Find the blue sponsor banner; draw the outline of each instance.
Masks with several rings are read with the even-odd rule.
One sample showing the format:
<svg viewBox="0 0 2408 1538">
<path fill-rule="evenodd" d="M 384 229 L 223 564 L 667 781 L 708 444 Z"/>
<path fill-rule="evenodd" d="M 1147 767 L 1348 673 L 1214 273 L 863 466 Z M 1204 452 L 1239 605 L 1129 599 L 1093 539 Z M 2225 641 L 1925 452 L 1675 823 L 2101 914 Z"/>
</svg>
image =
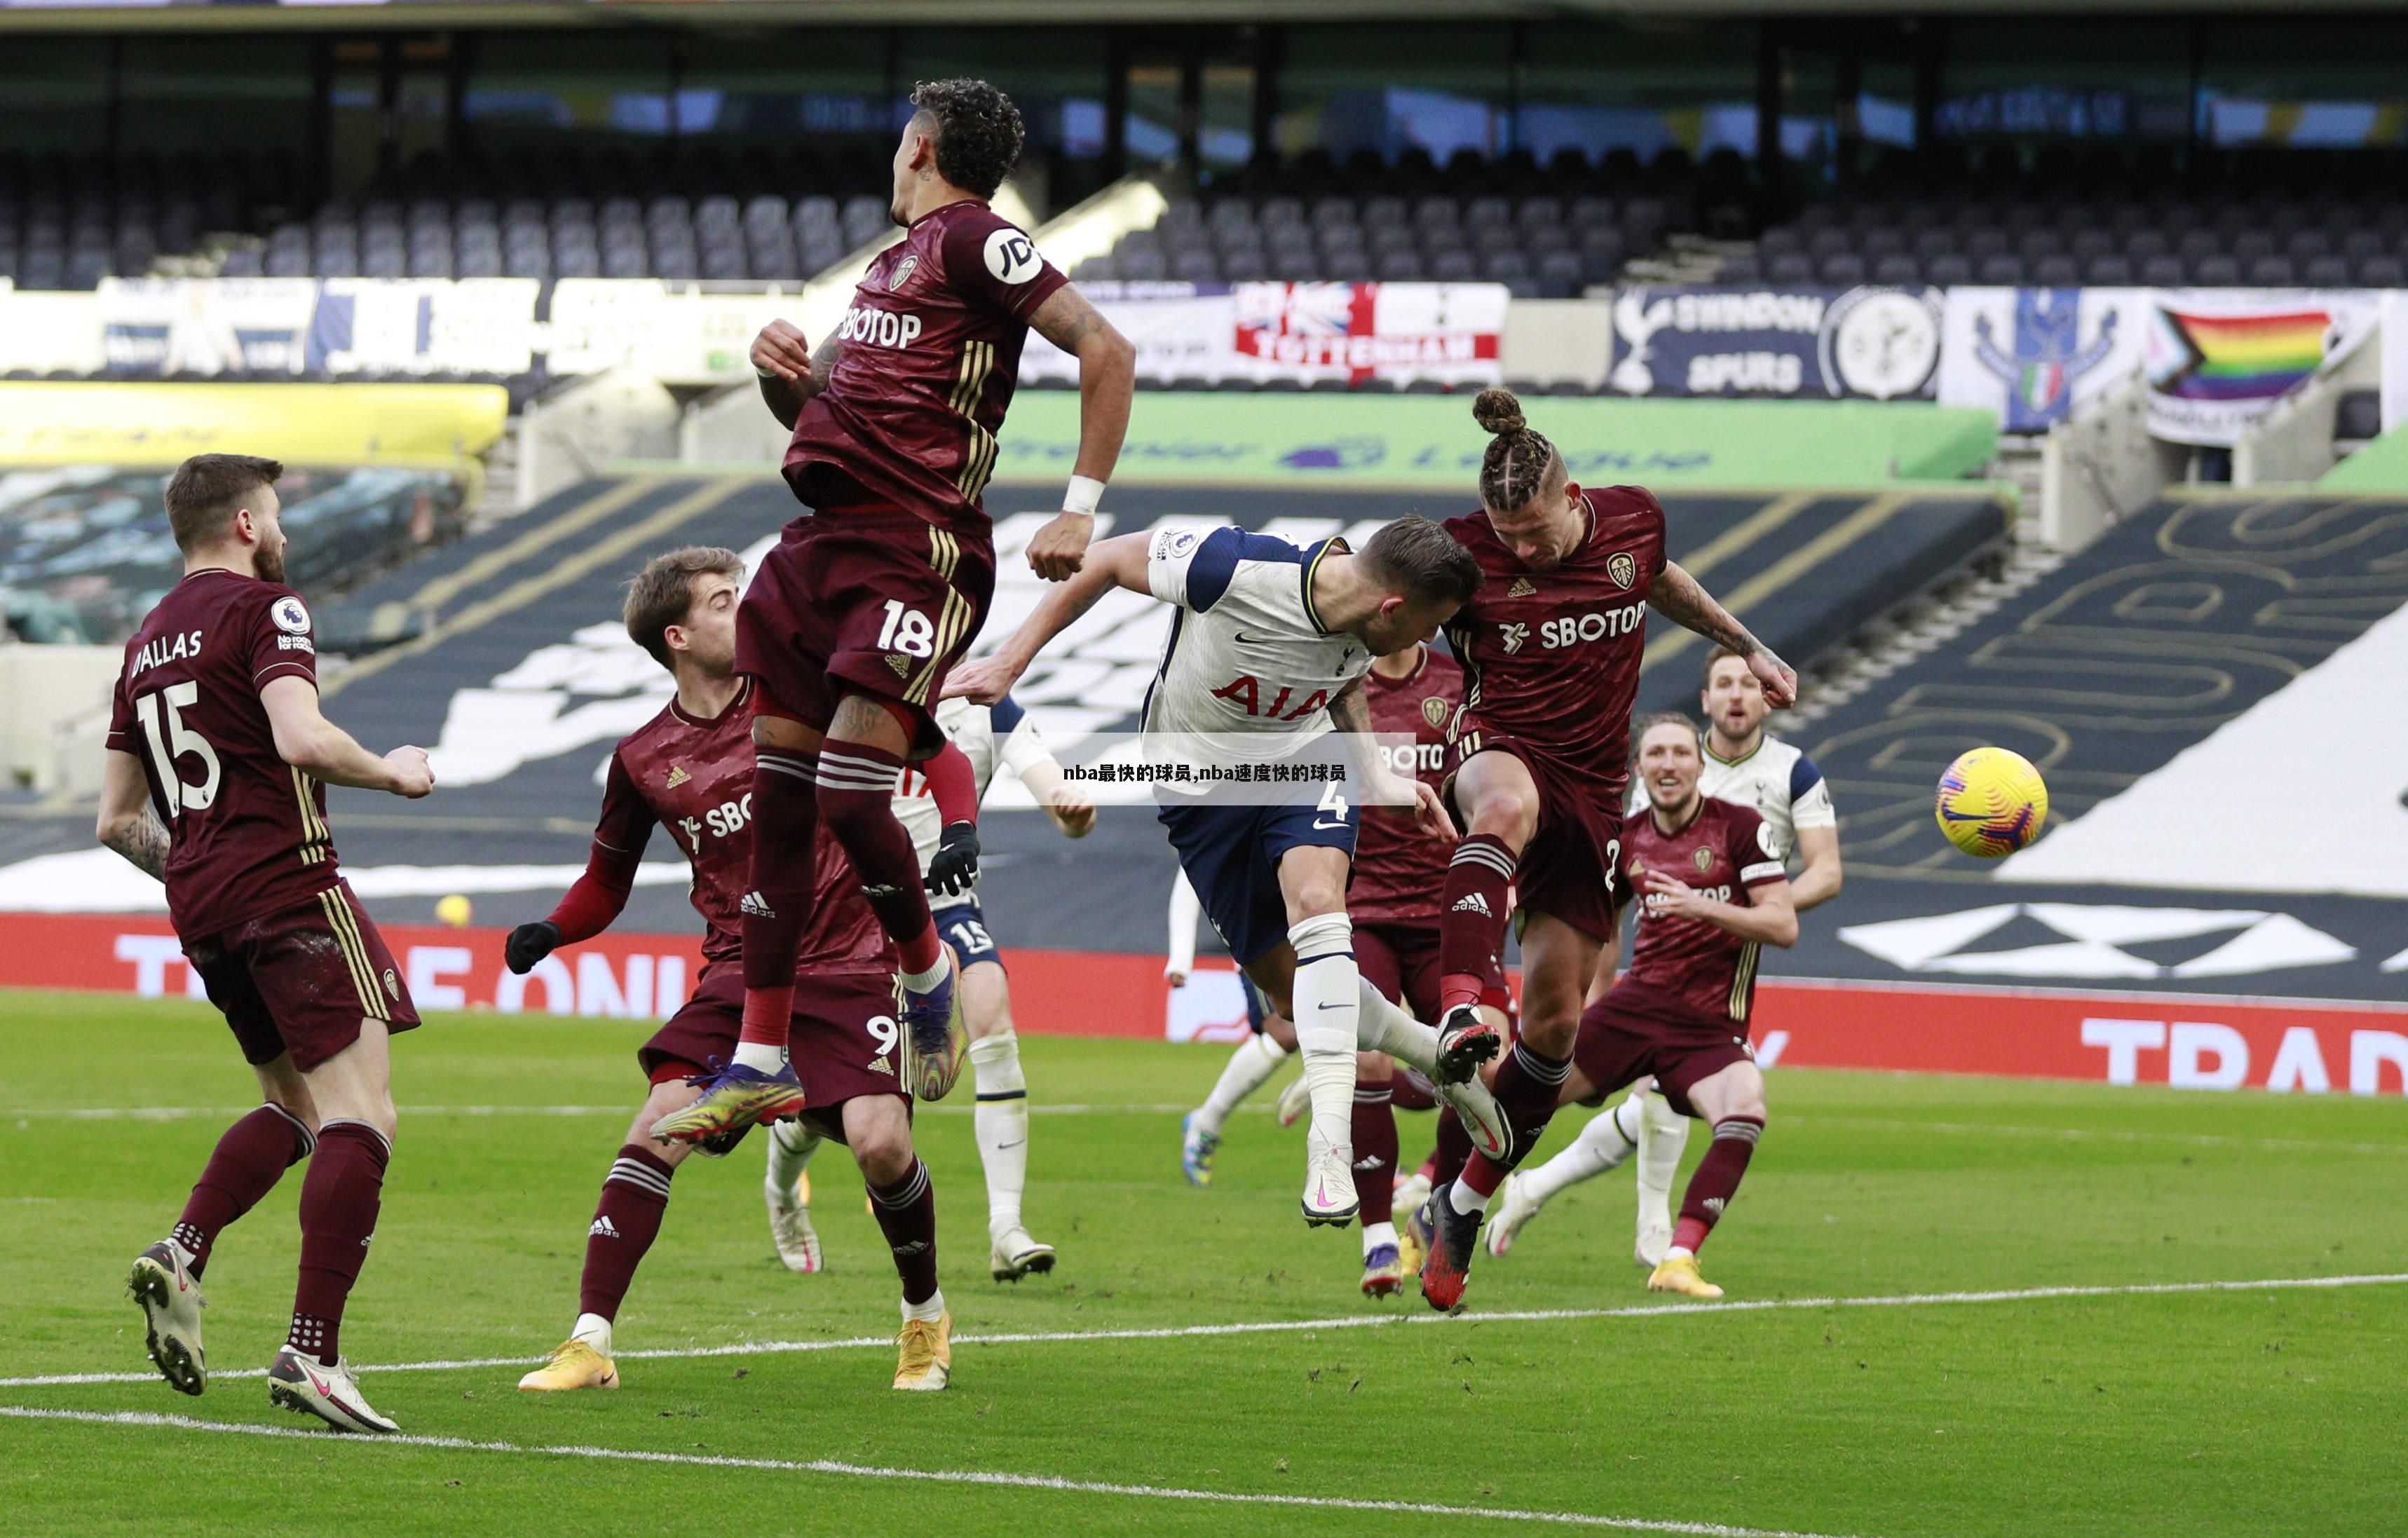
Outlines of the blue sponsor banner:
<svg viewBox="0 0 2408 1538">
<path fill-rule="evenodd" d="M 1942 347 L 1942 293 L 1934 287 L 1783 287 L 1756 285 L 1625 288 L 1615 298 L 1613 352 L 1606 388 L 1630 395 L 1929 400 L 1935 395 Z"/>
</svg>

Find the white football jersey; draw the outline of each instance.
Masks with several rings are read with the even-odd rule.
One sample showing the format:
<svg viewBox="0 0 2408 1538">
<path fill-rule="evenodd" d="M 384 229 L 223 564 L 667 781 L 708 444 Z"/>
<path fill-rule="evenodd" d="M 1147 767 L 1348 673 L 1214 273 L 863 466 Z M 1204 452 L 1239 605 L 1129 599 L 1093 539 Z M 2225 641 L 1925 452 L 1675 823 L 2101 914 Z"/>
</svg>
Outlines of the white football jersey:
<svg viewBox="0 0 2408 1538">
<path fill-rule="evenodd" d="M 1762 816 L 1775 856 L 1785 861 L 1796 847 L 1798 829 L 1836 826 L 1836 813 L 1828 786 L 1815 765 L 1797 746 L 1762 733 L 1756 750 L 1736 761 L 1724 761 L 1713 752 L 1710 736 L 1701 741 L 1703 767 L 1699 788 L 1704 795 L 1753 808 Z"/>
<path fill-rule="evenodd" d="M 983 800 L 999 764 L 1008 764 L 1017 772 L 1050 756 L 1033 721 L 1008 697 L 993 710 L 958 697 L 941 700 L 933 712 L 939 726 L 970 761 L 979 798 Z M 943 824 L 925 776 L 914 767 L 906 766 L 893 804 L 895 814 L 910 835 L 924 874 L 939 847 Z M 975 900 L 975 884 L 970 890 L 954 895 L 932 892 L 927 895 L 933 911 L 959 905 Z M 1002 741 L 997 740 L 996 727 L 1003 728 Z"/>
<path fill-rule="evenodd" d="M 1155 681 L 1147 693 L 1143 725 L 1148 732 L 1211 734 L 1230 745 L 1223 751 L 1252 757 L 1235 738 L 1274 739 L 1260 756 L 1267 759 L 1331 730 L 1328 702 L 1368 672 L 1373 660 L 1362 640 L 1322 625 L 1310 596 L 1315 569 L 1322 555 L 1349 549 L 1336 538 L 1301 548 L 1283 539 L 1234 528 L 1169 528 L 1156 531 L 1148 549 L 1148 581 L 1154 596 L 1177 607 Z"/>
</svg>

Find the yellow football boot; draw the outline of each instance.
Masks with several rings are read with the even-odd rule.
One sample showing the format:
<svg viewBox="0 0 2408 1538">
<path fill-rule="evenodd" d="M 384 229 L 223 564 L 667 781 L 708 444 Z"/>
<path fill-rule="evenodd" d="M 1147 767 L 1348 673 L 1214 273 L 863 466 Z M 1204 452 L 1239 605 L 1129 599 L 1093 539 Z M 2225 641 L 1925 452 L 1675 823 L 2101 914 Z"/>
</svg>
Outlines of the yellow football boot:
<svg viewBox="0 0 2408 1538">
<path fill-rule="evenodd" d="M 571 1338 L 556 1347 L 544 1366 L 525 1374 L 517 1386 L 523 1391 L 552 1391 L 589 1388 L 616 1389 L 620 1385 L 613 1361 L 582 1339 Z"/>
<path fill-rule="evenodd" d="M 1670 1255 L 1653 1270 L 1646 1285 L 1649 1291 L 1676 1293 L 1703 1301 L 1720 1300 L 1726 1295 L 1723 1288 L 1703 1279 L 1696 1257 L 1685 1254 Z"/>
<path fill-rule="evenodd" d="M 805 1107 L 805 1096 L 791 1064 L 781 1066 L 777 1074 L 764 1074 L 739 1064 L 726 1063 L 707 1080 L 689 1081 L 704 1085 L 702 1096 L 688 1107 L 657 1119 L 648 1130 L 654 1140 L 693 1143 L 760 1123 L 799 1114 Z"/>
<path fill-rule="evenodd" d="M 896 1390 L 918 1391 L 943 1390 L 950 1383 L 952 1319 L 948 1310 L 936 1322 L 905 1319 L 896 1338 L 899 1352 L 897 1371 L 892 1387 Z"/>
</svg>

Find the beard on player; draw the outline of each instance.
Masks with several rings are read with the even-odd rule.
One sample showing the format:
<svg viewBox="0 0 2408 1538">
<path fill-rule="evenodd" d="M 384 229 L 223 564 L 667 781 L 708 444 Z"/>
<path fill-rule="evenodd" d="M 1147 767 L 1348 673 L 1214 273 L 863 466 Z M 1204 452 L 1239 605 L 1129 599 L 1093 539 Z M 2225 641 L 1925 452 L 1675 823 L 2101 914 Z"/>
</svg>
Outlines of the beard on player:
<svg viewBox="0 0 2408 1538">
<path fill-rule="evenodd" d="M 1655 812 L 1674 823 L 1682 822 L 1695 809 L 1703 765 L 1695 724 L 1678 712 L 1665 712 L 1649 720 L 1643 726 L 1639 746 L 1639 769 Z"/>
</svg>

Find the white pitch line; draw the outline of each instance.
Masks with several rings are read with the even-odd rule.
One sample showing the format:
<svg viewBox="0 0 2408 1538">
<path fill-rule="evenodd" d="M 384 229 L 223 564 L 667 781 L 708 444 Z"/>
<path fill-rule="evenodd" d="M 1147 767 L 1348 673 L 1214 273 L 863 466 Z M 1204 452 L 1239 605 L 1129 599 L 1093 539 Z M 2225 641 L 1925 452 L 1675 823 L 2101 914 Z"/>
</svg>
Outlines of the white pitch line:
<svg viewBox="0 0 2408 1538">
<path fill-rule="evenodd" d="M 1828 1538 L 1819 1534 L 1710 1523 L 1427 1502 L 1223 1491 L 1090 1480 L 1004 1472 L 924 1470 L 850 1463 L 832 1459 L 792 1460 L 612 1448 L 580 1445 L 540 1445 L 408 1434 L 333 1436 L 321 1430 L 216 1421 L 180 1415 L 145 1412 L 82 1412 L 0 1404 L 0 1417 L 191 1430 L 280 1438 L 299 1438 L 348 1446 L 404 1446 L 944 1484 L 1226 1504 L 1510 1521 L 1713 1538 Z"/>
<path fill-rule="evenodd" d="M 2311 1289 L 2408 1284 L 2408 1272 L 2319 1277 L 2043 1287 L 1959 1292 L 1663 1303 L 1608 1308 L 1502 1311 L 1448 1315 L 1428 1312 L 1117 1330 L 956 1334 L 955 1344 L 986 1345 L 1207 1338 L 1422 1325 L 1543 1322 L 1850 1308 L 1885 1308 L 2108 1297 Z M 893 1346 L 893 1336 L 874 1335 L 815 1340 L 736 1343 L 705 1347 L 649 1349 L 617 1352 L 614 1359 L 694 1359 Z M 547 1358 L 513 1357 L 451 1359 L 355 1366 L 362 1373 L 443 1372 L 532 1366 Z M 108 1373 L 0 1377 L 0 1389 L 154 1382 L 157 1373 Z M 264 1378 L 265 1368 L 211 1373 L 213 1379 Z"/>
</svg>

